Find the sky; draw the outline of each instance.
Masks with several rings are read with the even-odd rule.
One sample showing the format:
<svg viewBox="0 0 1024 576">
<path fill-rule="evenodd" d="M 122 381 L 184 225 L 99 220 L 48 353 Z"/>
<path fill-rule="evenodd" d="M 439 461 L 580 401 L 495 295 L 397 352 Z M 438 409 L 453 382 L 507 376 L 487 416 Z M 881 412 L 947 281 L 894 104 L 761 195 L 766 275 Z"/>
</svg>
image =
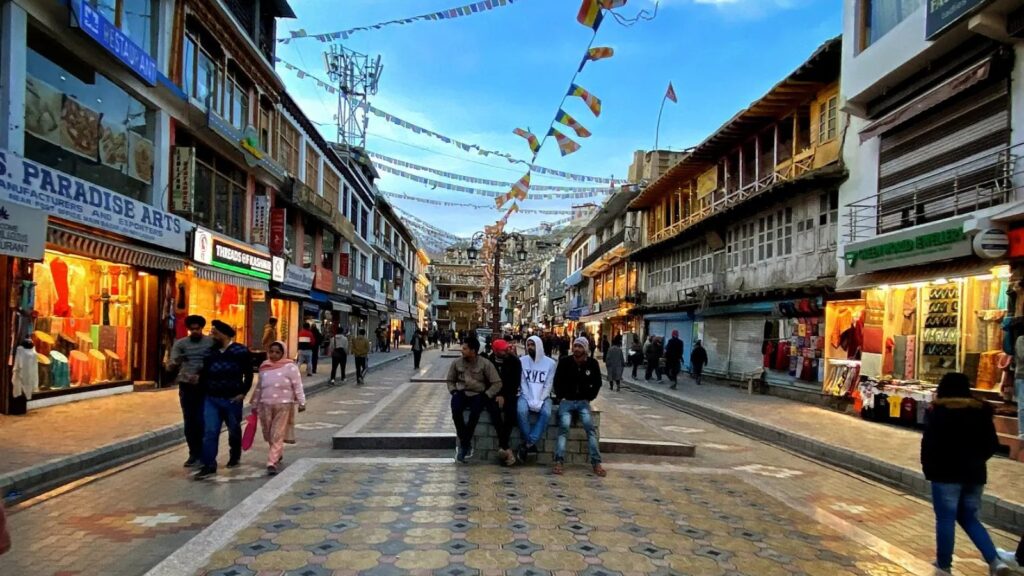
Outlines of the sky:
<svg viewBox="0 0 1024 576">
<path fill-rule="evenodd" d="M 592 45 L 614 48 L 614 58 L 588 63 L 575 81 L 602 100 L 602 113 L 596 119 L 579 98 L 567 98 L 561 107 L 593 133 L 589 138 L 579 138 L 565 125 L 561 130 L 582 145 L 579 151 L 563 158 L 553 138 L 544 146 L 535 162 L 541 166 L 587 175 L 625 179 L 634 151 L 653 148 L 659 108 L 670 80 L 678 96 L 678 104 L 665 103 L 658 148 L 680 150 L 699 143 L 805 61 L 821 43 L 841 33 L 842 0 L 661 0 L 655 19 L 626 27 L 606 17 Z M 383 67 L 378 93 L 369 100 L 374 106 L 400 118 L 455 139 L 529 160 L 527 142 L 511 132 L 519 126 L 541 136 L 547 132 L 594 32 L 576 22 L 580 0 L 517 0 L 514 4 L 462 18 L 390 26 L 354 34 L 342 45 L 362 53 L 381 56 Z M 412 163 L 464 175 L 514 183 L 525 173 L 525 167 L 495 156 L 483 157 L 370 116 L 366 149 Z M 279 21 L 279 38 L 299 28 L 315 35 L 462 6 L 470 0 L 289 0 L 298 19 Z M 481 205 L 487 208 L 440 207 L 403 199 L 391 199 L 392 204 L 443 230 L 465 237 L 502 217 L 490 198 L 428 187 L 394 175 L 383 174 L 377 185 L 381 190 L 437 200 Z M 336 139 L 337 98 L 278 64 L 278 71 L 294 98 L 330 141 Z M 278 57 L 324 79 L 323 53 L 329 45 L 309 37 L 278 45 Z M 528 229 L 562 216 L 517 214 L 509 219 L 509 229 Z M 521 203 L 523 209 L 564 210 L 585 200 L 528 200 Z M 654 0 L 630 0 L 616 11 L 627 17 L 656 8 Z M 534 173 L 532 184 L 595 186 Z M 458 184 L 502 192 L 506 189 L 452 181 Z M 415 172 L 424 177 L 445 180 L 426 172 Z"/>
</svg>

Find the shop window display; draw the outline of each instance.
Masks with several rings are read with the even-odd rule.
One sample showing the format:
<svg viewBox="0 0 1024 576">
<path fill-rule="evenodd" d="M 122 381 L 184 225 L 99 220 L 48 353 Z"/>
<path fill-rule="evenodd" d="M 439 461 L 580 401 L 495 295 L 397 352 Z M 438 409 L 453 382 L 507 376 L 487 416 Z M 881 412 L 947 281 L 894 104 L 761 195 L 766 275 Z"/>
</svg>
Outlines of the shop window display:
<svg viewBox="0 0 1024 576">
<path fill-rule="evenodd" d="M 131 267 L 47 250 L 43 263 L 33 265 L 33 278 L 36 284 L 34 309 L 37 315 L 33 337 L 39 361 L 39 387 L 41 392 L 76 388 L 130 379 L 133 295 L 135 274 Z"/>
<path fill-rule="evenodd" d="M 215 282 L 195 277 L 187 273 L 179 273 L 176 278 L 178 311 L 176 315 L 179 320 L 176 329 L 180 338 L 188 333 L 183 321 L 187 315 L 200 315 L 207 319 L 208 323 L 214 319 L 218 319 L 232 326 L 236 331 L 236 341 L 247 345 L 248 321 L 246 308 L 248 293 L 248 289 L 229 284 Z"/>
<path fill-rule="evenodd" d="M 139 200 L 147 200 L 150 195 L 156 157 L 154 151 L 155 113 L 120 87 L 66 50 L 62 45 L 30 25 L 28 31 L 25 91 L 25 156 L 55 169 L 81 178 Z"/>
</svg>

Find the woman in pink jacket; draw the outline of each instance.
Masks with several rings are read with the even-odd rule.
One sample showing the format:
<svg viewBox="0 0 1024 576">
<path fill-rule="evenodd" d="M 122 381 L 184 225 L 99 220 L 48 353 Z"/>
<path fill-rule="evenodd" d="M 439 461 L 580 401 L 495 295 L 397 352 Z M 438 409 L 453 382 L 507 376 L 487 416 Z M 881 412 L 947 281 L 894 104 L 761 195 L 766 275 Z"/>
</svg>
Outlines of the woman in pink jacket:
<svg viewBox="0 0 1024 576">
<path fill-rule="evenodd" d="M 289 427 L 293 420 L 293 408 L 297 403 L 299 412 L 304 411 L 306 400 L 299 370 L 295 362 L 287 358 L 284 343 L 280 341 L 272 342 L 268 350 L 268 359 L 262 363 L 259 369 L 259 381 L 252 397 L 251 404 L 258 414 L 264 438 L 269 444 L 267 471 L 269 475 L 276 475 L 283 458 L 283 450 Z"/>
</svg>

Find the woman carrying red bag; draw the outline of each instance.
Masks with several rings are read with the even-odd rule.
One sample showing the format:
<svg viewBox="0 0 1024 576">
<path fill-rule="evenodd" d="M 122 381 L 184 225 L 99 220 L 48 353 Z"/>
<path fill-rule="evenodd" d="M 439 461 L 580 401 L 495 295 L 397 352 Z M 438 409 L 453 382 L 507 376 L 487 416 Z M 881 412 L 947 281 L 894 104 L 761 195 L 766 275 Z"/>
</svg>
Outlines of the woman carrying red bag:
<svg viewBox="0 0 1024 576">
<path fill-rule="evenodd" d="M 287 358 L 284 342 L 276 341 L 268 349 L 268 359 L 262 363 L 259 369 L 259 382 L 252 397 L 251 403 L 259 418 L 264 438 L 269 444 L 267 471 L 269 475 L 276 475 L 283 458 L 283 451 L 293 408 L 297 403 L 299 412 L 305 411 L 306 399 L 298 367 L 295 362 Z"/>
</svg>

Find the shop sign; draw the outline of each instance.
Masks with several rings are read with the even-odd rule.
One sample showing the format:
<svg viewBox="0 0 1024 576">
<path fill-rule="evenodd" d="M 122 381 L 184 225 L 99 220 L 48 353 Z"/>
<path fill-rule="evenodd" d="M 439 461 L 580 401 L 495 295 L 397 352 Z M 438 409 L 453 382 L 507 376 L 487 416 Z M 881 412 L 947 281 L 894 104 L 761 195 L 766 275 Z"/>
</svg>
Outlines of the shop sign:
<svg viewBox="0 0 1024 576">
<path fill-rule="evenodd" d="M 238 143 L 242 151 L 247 164 L 251 167 L 257 166 L 259 161 L 263 159 L 265 154 L 260 148 L 259 136 L 254 126 L 248 125 L 242 133 L 242 137 Z"/>
<path fill-rule="evenodd" d="M 283 283 L 286 286 L 308 291 L 312 286 L 314 281 L 315 273 L 312 269 L 301 267 L 295 264 L 290 263 L 286 265 L 285 276 Z"/>
<path fill-rule="evenodd" d="M 926 39 L 931 40 L 966 17 L 981 6 L 987 3 L 991 0 L 927 0 L 925 3 L 927 7 L 926 20 Z"/>
<path fill-rule="evenodd" d="M 314 288 L 329 293 L 334 292 L 334 284 L 335 276 L 332 270 L 317 265 L 314 269 L 314 275 L 315 273 L 313 284 Z"/>
<path fill-rule="evenodd" d="M 335 293 L 342 294 L 350 294 L 352 290 L 352 280 L 348 276 L 340 275 L 336 275 L 335 289 Z"/>
<path fill-rule="evenodd" d="M 285 208 L 272 208 L 270 211 L 270 236 L 268 245 L 272 254 L 283 254 L 285 250 L 285 239 L 287 212 Z"/>
<path fill-rule="evenodd" d="M 1016 228 L 1010 230 L 1008 235 L 1009 245 L 1009 256 L 1012 258 L 1019 258 L 1024 257 L 1024 228 Z"/>
<path fill-rule="evenodd" d="M 268 280 L 272 279 L 273 263 L 270 255 L 261 252 L 250 246 L 230 240 L 203 228 L 197 226 L 194 236 L 193 258 L 196 262 L 243 275 Z"/>
<path fill-rule="evenodd" d="M 982 230 L 975 235 L 972 242 L 972 246 L 975 254 L 981 258 L 990 259 L 996 259 L 1001 258 L 1007 254 L 1009 247 L 1009 236 L 1005 230 L 998 228 L 991 228 Z"/>
<path fill-rule="evenodd" d="M 42 210 L 50 215 L 181 252 L 186 252 L 186 236 L 193 226 L 184 219 L 144 203 L 18 156 L 8 151 L 0 150 L 0 199 Z"/>
<path fill-rule="evenodd" d="M 272 275 L 271 280 L 275 282 L 282 283 L 285 281 L 286 275 L 286 262 L 283 258 L 276 256 L 272 256 Z"/>
<path fill-rule="evenodd" d="M 190 213 L 194 205 L 195 165 L 195 148 L 189 147 L 176 147 L 174 151 L 173 164 L 171 203 L 171 211 Z"/>
<path fill-rule="evenodd" d="M 372 284 L 358 279 L 353 279 L 353 291 L 367 297 L 370 299 L 377 299 L 376 291 Z"/>
<path fill-rule="evenodd" d="M 270 197 L 267 195 L 258 195 L 254 197 L 251 238 L 253 244 L 265 246 L 268 245 L 268 224 L 270 205 Z"/>
<path fill-rule="evenodd" d="M 963 229 L 964 218 L 958 218 L 953 220 L 924 225 L 875 239 L 848 245 L 844 258 L 846 275 L 860 274 L 899 267 L 918 265 L 941 260 L 968 256 L 972 254 L 972 242 Z"/>
<path fill-rule="evenodd" d="M 271 174 L 282 180 L 288 177 L 283 168 L 263 153 L 258 158 L 242 144 L 247 141 L 246 132 L 238 129 L 215 113 L 211 106 L 207 113 L 207 126 L 231 143 L 242 153 L 247 164 L 253 167 L 261 167 Z M 257 138 L 256 150 L 260 150 Z"/>
<path fill-rule="evenodd" d="M 94 9 L 86 2 L 82 0 L 71 0 L 70 4 L 72 11 L 72 27 L 77 26 L 101 46 L 117 58 L 148 84 L 152 86 L 156 86 L 158 73 L 156 61 L 141 47 L 136 44 L 114 24 Z"/>
<path fill-rule="evenodd" d="M 11 202 L 0 202 L 0 254 L 31 260 L 42 260 L 44 255 L 46 233 L 47 227 L 47 214 L 43 211 L 30 208 Z"/>
</svg>

